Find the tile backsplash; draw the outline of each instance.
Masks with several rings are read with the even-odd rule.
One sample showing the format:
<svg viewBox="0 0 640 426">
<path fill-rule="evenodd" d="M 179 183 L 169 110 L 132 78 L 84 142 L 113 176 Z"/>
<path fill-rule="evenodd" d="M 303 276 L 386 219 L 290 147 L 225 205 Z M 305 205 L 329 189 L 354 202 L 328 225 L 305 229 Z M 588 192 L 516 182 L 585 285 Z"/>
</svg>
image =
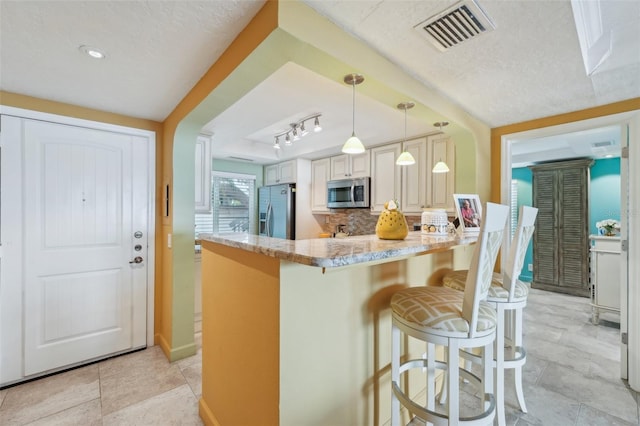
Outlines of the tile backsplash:
<svg viewBox="0 0 640 426">
<path fill-rule="evenodd" d="M 332 234 L 336 232 L 338 225 L 345 225 L 344 230 L 351 235 L 362 235 L 375 234 L 375 227 L 378 219 L 378 215 L 371 214 L 370 209 L 366 208 L 360 209 L 334 209 L 331 214 L 327 215 L 329 221 L 322 226 L 324 231 Z M 413 230 L 413 223 L 420 223 L 420 216 L 405 216 L 410 230 Z"/>
</svg>

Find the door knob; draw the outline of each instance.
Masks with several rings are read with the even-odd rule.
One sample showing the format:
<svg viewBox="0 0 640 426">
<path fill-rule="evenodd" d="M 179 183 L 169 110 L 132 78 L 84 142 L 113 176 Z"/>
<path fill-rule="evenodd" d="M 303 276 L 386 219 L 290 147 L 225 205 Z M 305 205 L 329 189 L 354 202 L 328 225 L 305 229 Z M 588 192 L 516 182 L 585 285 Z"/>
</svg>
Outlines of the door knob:
<svg viewBox="0 0 640 426">
<path fill-rule="evenodd" d="M 138 264 L 143 262 L 143 258 L 140 256 L 136 256 L 136 257 L 128 263 L 133 264 Z"/>
</svg>

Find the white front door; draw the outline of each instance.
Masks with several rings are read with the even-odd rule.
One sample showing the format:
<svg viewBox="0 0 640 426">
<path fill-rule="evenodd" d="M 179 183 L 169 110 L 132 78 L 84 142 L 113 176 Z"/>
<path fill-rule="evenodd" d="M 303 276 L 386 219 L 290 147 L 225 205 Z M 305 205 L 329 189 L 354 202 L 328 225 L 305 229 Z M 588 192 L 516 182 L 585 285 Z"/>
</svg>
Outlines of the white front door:
<svg viewBox="0 0 640 426">
<path fill-rule="evenodd" d="M 24 377 L 146 345 L 147 250 L 148 226 L 148 139 L 133 135 L 33 120 L 22 119 L 23 150 L 24 284 Z"/>
</svg>

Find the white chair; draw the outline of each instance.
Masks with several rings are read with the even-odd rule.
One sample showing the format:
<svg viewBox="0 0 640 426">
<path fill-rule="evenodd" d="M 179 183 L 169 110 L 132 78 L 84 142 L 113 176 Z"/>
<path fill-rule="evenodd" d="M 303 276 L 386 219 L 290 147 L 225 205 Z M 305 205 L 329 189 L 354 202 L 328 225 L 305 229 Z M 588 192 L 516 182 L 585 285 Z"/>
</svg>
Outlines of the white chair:
<svg viewBox="0 0 640 426">
<path fill-rule="evenodd" d="M 514 369 L 516 394 L 521 411 L 527 413 L 522 386 L 522 368 L 526 361 L 526 352 L 522 346 L 522 323 L 523 309 L 526 305 L 528 292 L 528 287 L 518 279 L 524 260 L 529 242 L 534 231 L 534 226 L 538 208 L 522 206 L 519 212 L 519 220 L 502 274 L 494 273 L 486 301 L 496 309 L 497 319 L 496 339 L 495 343 L 494 380 L 498 424 L 502 426 L 506 424 L 504 401 L 505 388 L 504 383 L 505 369 Z M 443 279 L 444 286 L 455 290 L 466 291 L 467 270 L 450 272 Z M 479 359 L 469 351 L 464 351 L 460 354 L 468 360 L 476 361 Z M 507 312 L 514 312 L 509 318 L 513 318 L 513 324 L 509 327 L 505 327 L 508 322 Z M 505 355 L 505 342 L 509 346 Z M 442 396 L 441 402 L 447 398 Z"/>
<path fill-rule="evenodd" d="M 495 416 L 495 403 L 492 393 L 493 388 L 492 377 L 493 344 L 496 330 L 496 312 L 490 305 L 482 301 L 486 296 L 489 289 L 497 254 L 502 243 L 504 230 L 509 208 L 500 204 L 487 203 L 483 216 L 482 225 L 469 270 L 464 293 L 445 287 L 432 286 L 412 287 L 398 291 L 391 299 L 392 317 L 392 405 L 391 426 L 398 426 L 400 421 L 400 405 L 404 406 L 410 413 L 423 421 L 435 424 L 491 424 Z M 460 418 L 459 407 L 459 379 L 460 375 L 480 388 L 481 396 L 479 413 L 467 418 Z M 427 397 L 426 406 L 420 405 L 411 399 L 402 389 L 400 378 L 408 375 L 409 370 L 426 368 L 426 387 Z M 482 348 L 484 364 L 482 377 L 478 377 L 459 367 L 459 348 Z M 427 359 L 413 359 L 401 363 L 401 333 L 427 343 Z M 448 405 L 446 414 L 435 412 L 435 380 L 436 368 L 445 370 L 447 374 Z M 442 345 L 448 348 L 447 362 L 435 361 L 435 345 Z"/>
</svg>

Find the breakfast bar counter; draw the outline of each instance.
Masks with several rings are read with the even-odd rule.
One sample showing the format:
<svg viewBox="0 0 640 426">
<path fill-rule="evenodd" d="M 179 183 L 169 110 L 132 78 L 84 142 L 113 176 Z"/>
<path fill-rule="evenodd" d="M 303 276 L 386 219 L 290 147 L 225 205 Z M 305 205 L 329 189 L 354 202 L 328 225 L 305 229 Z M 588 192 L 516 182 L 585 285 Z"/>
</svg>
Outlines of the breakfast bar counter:
<svg viewBox="0 0 640 426">
<path fill-rule="evenodd" d="M 349 237 L 340 239 L 285 240 L 253 235 L 200 235 L 202 247 L 202 394 L 199 404 L 200 415 L 206 425 L 357 425 L 382 424 L 390 418 L 389 353 L 390 318 L 389 301 L 394 292 L 407 286 L 433 284 L 450 269 L 467 267 L 475 238 L 451 236 L 431 237 L 411 231 L 405 240 L 380 240 L 374 235 Z"/>
</svg>

